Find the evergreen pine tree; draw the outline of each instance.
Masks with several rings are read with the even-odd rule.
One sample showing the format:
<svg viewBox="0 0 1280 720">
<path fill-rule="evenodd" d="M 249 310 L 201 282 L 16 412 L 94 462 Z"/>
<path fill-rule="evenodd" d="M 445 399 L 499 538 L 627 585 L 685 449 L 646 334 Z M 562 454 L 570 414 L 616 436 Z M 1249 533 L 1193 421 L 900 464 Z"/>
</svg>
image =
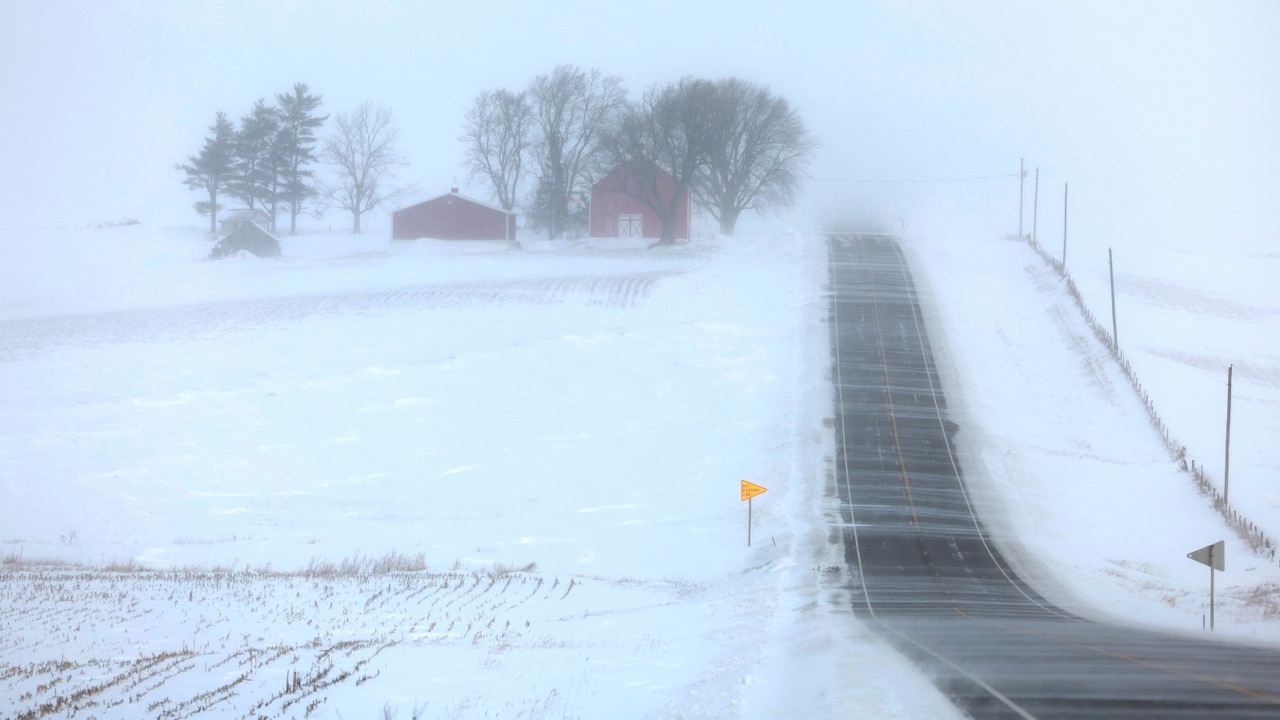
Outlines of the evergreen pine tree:
<svg viewBox="0 0 1280 720">
<path fill-rule="evenodd" d="M 265 100 L 259 99 L 254 105 L 250 113 L 242 118 L 240 128 L 235 137 L 235 177 L 230 187 L 231 194 L 241 199 L 250 210 L 260 206 L 269 213 L 272 208 L 277 169 L 273 162 L 273 158 L 279 126 L 276 110 L 266 105 Z"/>
<path fill-rule="evenodd" d="M 304 209 L 307 200 L 316 195 L 316 190 L 309 182 L 314 173 L 306 167 L 315 159 L 316 131 L 329 116 L 317 116 L 315 112 L 322 102 L 321 96 L 310 94 L 307 84 L 295 83 L 292 94 L 277 94 L 279 129 L 276 152 L 279 165 L 279 199 L 290 212 L 290 233 L 296 233 L 296 218 Z"/>
<path fill-rule="evenodd" d="M 270 230 L 274 235 L 276 231 L 277 217 L 280 203 L 284 200 L 285 183 L 283 175 L 286 164 L 286 142 L 288 134 L 284 128 L 278 125 L 273 135 L 266 158 L 266 172 L 263 177 L 267 184 L 264 188 L 263 203 L 270 217 Z"/>
<path fill-rule="evenodd" d="M 226 190 L 233 178 L 235 159 L 235 129 L 223 112 L 217 112 L 214 125 L 209 126 L 210 133 L 198 155 L 189 156 L 189 164 L 175 166 L 187 174 L 183 184 L 192 189 L 208 192 L 208 199 L 195 202 L 195 208 L 198 213 L 210 215 L 210 234 L 217 234 L 217 213 L 220 208 L 218 201 L 220 193 Z"/>
</svg>

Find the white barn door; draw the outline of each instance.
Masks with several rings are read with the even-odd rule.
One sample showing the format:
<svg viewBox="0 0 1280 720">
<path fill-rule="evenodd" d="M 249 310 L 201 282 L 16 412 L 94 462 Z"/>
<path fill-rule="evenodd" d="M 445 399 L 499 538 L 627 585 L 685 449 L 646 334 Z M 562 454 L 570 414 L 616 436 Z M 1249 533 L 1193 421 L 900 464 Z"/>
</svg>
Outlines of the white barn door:
<svg viewBox="0 0 1280 720">
<path fill-rule="evenodd" d="M 618 219 L 618 237 L 626 237 L 643 238 L 643 214 L 619 214 Z"/>
</svg>

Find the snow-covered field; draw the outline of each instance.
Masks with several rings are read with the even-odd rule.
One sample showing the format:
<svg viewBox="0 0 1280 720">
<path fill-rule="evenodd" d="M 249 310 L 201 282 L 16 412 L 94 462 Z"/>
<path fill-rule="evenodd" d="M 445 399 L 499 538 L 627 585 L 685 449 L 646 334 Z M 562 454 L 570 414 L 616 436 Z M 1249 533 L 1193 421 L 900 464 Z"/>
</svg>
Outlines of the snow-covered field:
<svg viewBox="0 0 1280 720">
<path fill-rule="evenodd" d="M 958 715 L 936 691 L 848 612 L 827 487 L 831 445 L 824 244 L 820 233 L 794 229 L 656 250 L 609 244 L 392 244 L 382 236 L 287 236 L 282 260 L 204 261 L 210 245 L 196 230 L 133 226 L 4 232 L 0 274 L 0 708 L 5 716 L 186 717 L 206 710 L 219 717 L 786 717 L 934 718 Z M 1250 555 L 1168 457 L 1138 402 L 1047 266 L 1023 243 L 991 237 L 919 237 L 905 242 L 923 292 L 969 479 L 1006 551 L 1052 596 L 1073 609 L 1193 632 L 1207 606 L 1207 571 L 1184 554 L 1225 537 L 1229 564 L 1217 583 L 1219 632 L 1275 643 L 1280 567 Z M 1210 296 L 1261 334 L 1236 357 L 1238 376 L 1272 378 L 1237 397 L 1237 417 L 1232 496 L 1275 536 L 1280 516 L 1263 476 L 1280 464 L 1272 439 L 1278 430 L 1275 329 L 1280 303 L 1266 284 L 1216 286 L 1150 265 L 1151 275 L 1123 274 L 1122 294 L 1133 299 L 1120 339 L 1155 359 L 1204 358 L 1198 329 L 1219 328 L 1220 313 L 1177 298 Z M 1130 353 L 1174 431 L 1195 454 L 1205 400 L 1165 397 L 1169 377 Z M 754 501 L 753 545 L 748 548 L 741 478 L 770 488 Z M 1143 316 L 1157 316 L 1181 332 L 1138 334 Z"/>
</svg>

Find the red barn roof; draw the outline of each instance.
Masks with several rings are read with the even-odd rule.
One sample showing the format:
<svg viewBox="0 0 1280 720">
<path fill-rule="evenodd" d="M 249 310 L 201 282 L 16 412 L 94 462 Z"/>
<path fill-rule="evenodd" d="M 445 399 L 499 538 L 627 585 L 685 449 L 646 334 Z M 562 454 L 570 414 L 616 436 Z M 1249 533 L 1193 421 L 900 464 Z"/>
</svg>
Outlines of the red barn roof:
<svg viewBox="0 0 1280 720">
<path fill-rule="evenodd" d="M 395 211 L 392 218 L 393 239 L 405 239 L 430 238 L 452 240 L 514 240 L 516 236 L 516 215 L 493 205 L 461 195 L 454 189 L 450 193 Z"/>
</svg>

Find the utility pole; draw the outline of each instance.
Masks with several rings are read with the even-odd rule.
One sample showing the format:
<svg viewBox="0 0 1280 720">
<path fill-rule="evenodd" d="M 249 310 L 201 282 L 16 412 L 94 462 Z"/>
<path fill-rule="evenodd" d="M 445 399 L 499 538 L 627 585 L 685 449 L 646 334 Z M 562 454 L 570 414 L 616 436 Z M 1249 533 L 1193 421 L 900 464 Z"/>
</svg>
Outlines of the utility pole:
<svg viewBox="0 0 1280 720">
<path fill-rule="evenodd" d="M 1108 248 L 1111 297 L 1111 305 L 1113 325 L 1113 349 L 1118 350 L 1118 335 L 1116 319 L 1115 285 L 1114 282 L 1114 266 L 1112 253 L 1112 249 Z"/>
<path fill-rule="evenodd" d="M 1067 221 L 1068 199 L 1068 183 L 1064 183 L 1064 226 L 1063 239 L 1062 262 L 1063 270 L 1065 273 L 1066 263 L 1067 235 Z"/>
<path fill-rule="evenodd" d="M 1232 377 L 1233 365 L 1230 365 L 1228 371 L 1226 437 L 1224 469 L 1224 486 L 1223 501 L 1224 505 L 1229 505 L 1229 473 L 1230 441 L 1231 408 L 1232 394 Z"/>
<path fill-rule="evenodd" d="M 1035 175 L 1033 209 L 1033 227 L 1032 240 L 1034 243 L 1038 239 L 1037 232 L 1038 210 L 1038 186 L 1039 170 L 1037 166 Z"/>
<path fill-rule="evenodd" d="M 1020 169 L 1019 176 L 1020 180 L 1019 189 L 1019 240 L 1023 240 L 1023 214 L 1024 182 L 1026 173 L 1024 167 L 1024 159 L 1020 159 Z"/>
</svg>

